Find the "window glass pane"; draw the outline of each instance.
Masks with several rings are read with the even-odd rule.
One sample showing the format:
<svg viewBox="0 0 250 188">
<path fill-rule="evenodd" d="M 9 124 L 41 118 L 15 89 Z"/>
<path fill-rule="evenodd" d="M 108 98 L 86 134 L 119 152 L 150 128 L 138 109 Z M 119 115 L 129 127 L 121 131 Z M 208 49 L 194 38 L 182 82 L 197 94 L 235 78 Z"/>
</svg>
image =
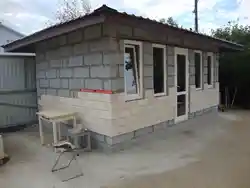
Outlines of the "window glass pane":
<svg viewBox="0 0 250 188">
<path fill-rule="evenodd" d="M 177 98 L 177 116 L 181 116 L 186 114 L 186 96 L 185 94 L 183 95 L 178 95 Z"/>
<path fill-rule="evenodd" d="M 211 61 L 211 56 L 208 56 L 207 65 L 208 72 L 207 75 L 207 81 L 208 85 L 211 85 L 212 84 L 211 77 L 211 68 L 212 70 Z"/>
<path fill-rule="evenodd" d="M 179 92 L 186 91 L 186 56 L 184 55 L 179 55 L 178 53 L 177 58 L 177 91 Z"/>
<path fill-rule="evenodd" d="M 200 53 L 195 53 L 195 82 L 196 88 L 200 88 L 201 86 L 201 58 Z"/>
<path fill-rule="evenodd" d="M 160 93 L 164 93 L 164 49 L 162 48 L 155 48 L 154 46 L 153 51 L 153 66 L 154 84 L 154 92 L 155 94 Z"/>
<path fill-rule="evenodd" d="M 127 93 L 128 94 L 137 94 L 139 93 L 138 90 L 139 89 L 138 84 L 139 83 L 138 76 L 138 69 L 136 61 L 137 57 L 136 56 L 136 52 L 135 47 L 125 47 L 125 54 L 124 71 L 125 85 Z"/>
</svg>

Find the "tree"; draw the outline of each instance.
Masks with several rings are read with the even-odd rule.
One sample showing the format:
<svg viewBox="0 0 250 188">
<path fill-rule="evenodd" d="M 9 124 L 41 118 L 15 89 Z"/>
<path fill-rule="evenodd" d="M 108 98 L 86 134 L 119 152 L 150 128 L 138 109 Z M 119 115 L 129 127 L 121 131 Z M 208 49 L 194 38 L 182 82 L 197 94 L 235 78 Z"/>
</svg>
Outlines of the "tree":
<svg viewBox="0 0 250 188">
<path fill-rule="evenodd" d="M 91 6 L 88 0 L 61 0 L 61 3 L 59 4 L 59 8 L 57 11 L 55 16 L 57 24 L 58 23 L 63 23 L 80 17 L 86 15 L 84 14 L 89 14 L 91 10 Z"/>
<path fill-rule="evenodd" d="M 220 56 L 219 78 L 220 80 L 220 91 L 223 93 L 226 87 L 228 88 L 230 96 L 232 96 L 236 86 L 238 91 L 235 100 L 235 104 L 242 107 L 246 108 L 250 108 L 250 73 L 249 75 L 250 67 L 250 26 L 244 26 L 239 24 L 238 21 L 231 21 L 224 27 L 212 30 L 212 36 L 245 45 L 244 46 L 244 51 L 240 52 L 230 52 L 222 53 Z M 222 97 L 223 102 L 224 97 Z"/>
<path fill-rule="evenodd" d="M 165 23 L 171 26 L 178 27 L 178 26 L 177 22 L 172 18 L 174 17 L 168 17 L 168 19 L 167 20 L 163 18 L 159 20 L 159 22 L 164 23 Z"/>
</svg>

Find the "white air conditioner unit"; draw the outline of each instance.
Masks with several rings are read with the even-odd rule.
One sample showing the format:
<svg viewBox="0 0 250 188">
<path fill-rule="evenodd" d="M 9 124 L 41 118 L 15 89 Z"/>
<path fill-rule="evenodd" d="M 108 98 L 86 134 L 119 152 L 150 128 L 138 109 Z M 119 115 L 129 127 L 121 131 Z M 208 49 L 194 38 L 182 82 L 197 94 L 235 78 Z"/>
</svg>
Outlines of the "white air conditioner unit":
<svg viewBox="0 0 250 188">
<path fill-rule="evenodd" d="M 6 157 L 4 152 L 4 148 L 3 139 L 2 135 L 0 135 L 0 160 L 1 160 L 5 157 Z"/>
</svg>

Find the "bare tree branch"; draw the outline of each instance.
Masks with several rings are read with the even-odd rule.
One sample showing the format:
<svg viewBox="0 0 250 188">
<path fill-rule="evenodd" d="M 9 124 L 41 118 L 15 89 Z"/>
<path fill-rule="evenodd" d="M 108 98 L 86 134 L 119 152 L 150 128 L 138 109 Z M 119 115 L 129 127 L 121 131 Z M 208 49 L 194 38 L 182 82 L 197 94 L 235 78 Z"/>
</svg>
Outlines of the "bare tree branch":
<svg viewBox="0 0 250 188">
<path fill-rule="evenodd" d="M 49 22 L 45 24 L 47 25 L 52 25 L 56 23 L 62 23 L 67 22 L 71 20 L 76 19 L 80 17 L 90 13 L 91 11 L 91 6 L 89 0 L 61 0 L 60 3 L 59 5 L 58 3 L 58 8 L 55 14 L 55 21 L 53 24 L 51 21 L 47 21 Z"/>
</svg>

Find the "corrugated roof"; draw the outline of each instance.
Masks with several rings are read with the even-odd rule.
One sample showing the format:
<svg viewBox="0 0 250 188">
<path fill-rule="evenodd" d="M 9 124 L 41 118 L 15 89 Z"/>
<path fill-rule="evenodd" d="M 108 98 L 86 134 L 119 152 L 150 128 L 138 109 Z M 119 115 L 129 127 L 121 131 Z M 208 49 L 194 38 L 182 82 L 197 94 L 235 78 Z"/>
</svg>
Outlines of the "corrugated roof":
<svg viewBox="0 0 250 188">
<path fill-rule="evenodd" d="M 128 14 L 125 12 L 120 12 L 117 10 L 109 7 L 105 5 L 104 5 L 99 8 L 94 10 L 92 13 L 88 14 L 87 14 L 76 19 L 54 25 L 45 29 L 32 34 L 22 39 L 17 40 L 2 47 L 7 48 L 10 46 L 17 44 L 22 41 L 30 38 L 35 37 L 41 34 L 64 26 L 68 24 L 72 24 L 81 20 L 89 18 L 93 16 L 98 16 L 107 14 L 114 15 L 120 15 L 124 16 L 149 22 L 162 25 L 170 28 L 174 30 L 178 30 L 183 32 L 188 33 L 195 35 L 198 35 L 204 37 L 224 43 L 231 44 L 229 45 L 234 45 L 238 47 L 243 48 L 243 45 L 238 44 L 232 41 L 228 41 L 223 39 L 213 37 L 202 33 L 198 33 L 187 29 L 176 27 L 166 24 L 168 23 L 163 23 L 158 21 L 147 18 L 145 18 L 141 16 L 137 16 L 133 14 Z"/>
</svg>

